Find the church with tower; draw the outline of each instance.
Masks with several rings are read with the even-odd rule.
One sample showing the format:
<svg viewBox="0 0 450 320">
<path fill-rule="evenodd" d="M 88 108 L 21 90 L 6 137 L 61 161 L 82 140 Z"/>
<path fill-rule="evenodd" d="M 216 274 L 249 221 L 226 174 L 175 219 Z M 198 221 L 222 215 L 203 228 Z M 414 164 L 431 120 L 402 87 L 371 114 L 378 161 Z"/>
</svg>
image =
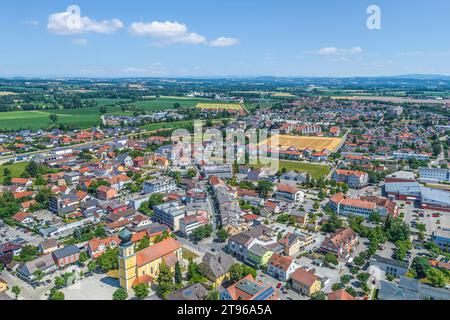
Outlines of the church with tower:
<svg viewBox="0 0 450 320">
<path fill-rule="evenodd" d="M 119 235 L 120 242 L 119 251 L 119 275 L 120 285 L 123 289 L 130 290 L 135 286 L 142 283 L 152 284 L 159 274 L 160 266 L 164 263 L 173 271 L 177 262 L 182 262 L 182 252 L 180 244 L 174 238 L 169 238 L 152 245 L 145 249 L 136 252 L 134 244 L 132 242 L 132 233 L 125 229 Z"/>
</svg>

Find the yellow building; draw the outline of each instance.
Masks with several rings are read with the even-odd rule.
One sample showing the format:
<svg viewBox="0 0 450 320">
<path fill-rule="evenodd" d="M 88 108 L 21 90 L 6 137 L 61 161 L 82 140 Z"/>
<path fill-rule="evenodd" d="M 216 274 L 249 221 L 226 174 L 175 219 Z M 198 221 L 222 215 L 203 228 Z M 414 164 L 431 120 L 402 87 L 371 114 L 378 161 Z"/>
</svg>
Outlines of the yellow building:
<svg viewBox="0 0 450 320">
<path fill-rule="evenodd" d="M 173 270 L 177 261 L 181 261 L 182 257 L 181 245 L 174 238 L 169 238 L 140 251 L 135 252 L 132 240 L 132 234 L 127 230 L 123 230 L 119 235 L 121 242 L 119 248 L 119 278 L 121 287 L 128 290 L 141 283 L 151 284 L 159 274 L 160 266 L 164 263 Z"/>
<path fill-rule="evenodd" d="M 8 287 L 6 281 L 4 281 L 4 280 L 0 278 L 0 293 L 6 291 Z"/>
<path fill-rule="evenodd" d="M 206 253 L 203 258 L 202 262 L 199 266 L 200 269 L 213 284 L 214 287 L 218 287 L 230 279 L 230 274 L 229 269 L 234 263 L 233 258 L 229 255 L 225 254 L 221 252 L 220 254 L 214 255 L 210 253 Z"/>
<path fill-rule="evenodd" d="M 305 295 L 310 296 L 315 293 L 321 290 L 322 284 L 319 277 L 316 276 L 313 272 L 300 268 L 298 268 L 291 276 L 292 285 L 292 289 Z"/>
</svg>

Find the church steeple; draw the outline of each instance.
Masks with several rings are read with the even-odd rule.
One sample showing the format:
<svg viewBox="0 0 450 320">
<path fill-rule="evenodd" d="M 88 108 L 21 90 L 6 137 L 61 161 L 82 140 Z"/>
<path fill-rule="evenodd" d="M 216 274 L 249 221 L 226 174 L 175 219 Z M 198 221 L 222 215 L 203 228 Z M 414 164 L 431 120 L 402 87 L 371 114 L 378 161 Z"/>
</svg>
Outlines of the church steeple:
<svg viewBox="0 0 450 320">
<path fill-rule="evenodd" d="M 133 244 L 131 240 L 132 238 L 132 233 L 125 229 L 120 232 L 119 237 L 121 241 L 119 248 L 119 278 L 121 287 L 128 290 L 132 288 L 132 284 L 136 278 L 136 257 Z"/>
</svg>

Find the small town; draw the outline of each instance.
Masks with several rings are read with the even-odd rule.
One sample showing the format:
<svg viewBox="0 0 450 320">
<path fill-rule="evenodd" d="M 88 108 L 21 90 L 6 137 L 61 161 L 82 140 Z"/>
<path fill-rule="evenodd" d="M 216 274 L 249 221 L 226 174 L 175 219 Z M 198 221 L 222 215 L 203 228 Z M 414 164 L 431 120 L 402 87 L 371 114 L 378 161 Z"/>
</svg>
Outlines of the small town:
<svg viewBox="0 0 450 320">
<path fill-rule="evenodd" d="M 2 294 L 5 299 L 69 299 L 268 300 L 335 300 L 450 299 L 448 284 L 450 265 L 448 247 L 450 239 L 450 171 L 448 167 L 449 119 L 439 112 L 425 111 L 417 104 L 402 106 L 333 100 L 325 98 L 301 97 L 280 102 L 265 98 L 272 105 L 248 110 L 243 102 L 239 114 L 230 108 L 223 117 L 211 103 L 201 117 L 208 119 L 203 130 L 277 130 L 278 171 L 270 166 L 219 163 L 206 155 L 224 146 L 204 133 L 201 149 L 193 151 L 194 158 L 200 154 L 202 161 L 193 161 L 180 153 L 169 129 L 146 130 L 141 126 L 121 125 L 120 130 L 110 125 L 81 130 L 21 130 L 2 133 L 2 165 L 0 250 Z M 239 146 L 248 154 L 254 152 L 254 145 Z M 189 112 L 178 107 L 181 118 L 189 118 Z M 261 142 L 270 144 L 273 137 Z"/>
</svg>

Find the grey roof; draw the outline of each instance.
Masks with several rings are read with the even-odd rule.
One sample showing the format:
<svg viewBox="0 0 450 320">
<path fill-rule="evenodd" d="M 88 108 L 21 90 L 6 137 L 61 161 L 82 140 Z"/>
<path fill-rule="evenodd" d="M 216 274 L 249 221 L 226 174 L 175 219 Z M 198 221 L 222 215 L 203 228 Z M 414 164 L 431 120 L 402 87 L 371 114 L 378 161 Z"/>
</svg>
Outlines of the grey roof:
<svg viewBox="0 0 450 320">
<path fill-rule="evenodd" d="M 238 234 L 233 235 L 228 239 L 230 240 L 241 245 L 246 246 L 249 241 L 251 241 L 252 237 L 249 235 L 245 233 L 240 233 Z"/>
<path fill-rule="evenodd" d="M 198 300 L 204 300 L 208 294 L 208 291 L 203 284 L 197 283 L 184 288 L 180 290 L 174 292 L 170 294 L 165 298 L 168 300 L 175 300 L 179 301 L 184 300 L 189 300 L 193 301 Z"/>
<path fill-rule="evenodd" d="M 395 283 L 383 280 L 380 283 L 380 288 L 378 294 L 378 299 L 381 300 L 419 300 L 418 292 L 403 288 L 400 287 Z"/>
<path fill-rule="evenodd" d="M 379 300 L 417 300 L 421 299 L 446 300 L 450 300 L 450 290 L 443 288 L 437 288 L 426 284 L 420 283 L 420 281 L 416 279 L 401 276 L 399 284 L 383 280 L 380 283 L 380 288 L 378 296 Z"/>
<path fill-rule="evenodd" d="M 236 288 L 252 296 L 253 296 L 262 290 L 263 287 L 259 284 L 255 282 L 251 281 L 245 279 L 245 280 L 240 281 L 236 284 Z"/>
<path fill-rule="evenodd" d="M 300 217 L 304 217 L 308 215 L 309 214 L 305 211 L 301 211 L 297 209 L 294 208 L 290 210 L 289 213 L 290 216 Z"/>
<path fill-rule="evenodd" d="M 389 182 L 385 184 L 385 192 L 388 193 L 406 193 L 410 194 L 412 193 L 416 194 L 420 194 L 420 184 L 417 182 Z"/>
<path fill-rule="evenodd" d="M 386 264 L 387 264 L 398 267 L 407 269 L 409 266 L 409 265 L 408 261 L 401 261 L 393 259 L 382 257 L 378 255 L 374 255 L 372 258 L 372 260 Z"/>
<path fill-rule="evenodd" d="M 55 263 L 50 253 L 37 258 L 29 262 L 27 262 L 23 264 L 19 267 L 19 271 L 24 271 L 25 269 L 28 271 L 29 275 L 31 275 L 37 270 L 45 271 L 54 267 L 55 267 Z"/>
<path fill-rule="evenodd" d="M 54 239 L 47 239 L 49 240 L 45 240 L 40 243 L 41 248 L 44 250 L 58 246 L 58 242 Z"/>
<path fill-rule="evenodd" d="M 233 258 L 229 255 L 225 253 L 221 252 L 220 254 L 214 255 L 210 253 L 206 253 L 203 258 L 202 263 L 202 265 L 207 267 L 212 274 L 216 277 L 222 276 L 223 275 L 228 272 L 230 268 L 234 263 L 234 262 Z"/>
<path fill-rule="evenodd" d="M 74 245 L 70 245 L 63 248 L 57 250 L 53 252 L 54 257 L 57 259 L 61 259 L 78 253 L 78 254 L 80 253 L 80 249 L 76 246 Z"/>
<path fill-rule="evenodd" d="M 438 189 L 436 189 L 425 187 L 421 187 L 422 201 L 424 203 L 430 204 L 445 205 L 450 206 L 450 192 Z"/>
<path fill-rule="evenodd" d="M 249 252 L 253 253 L 254 254 L 259 257 L 261 257 L 269 251 L 271 250 L 262 245 L 258 244 L 254 244 L 253 246 L 249 248 Z"/>
</svg>

